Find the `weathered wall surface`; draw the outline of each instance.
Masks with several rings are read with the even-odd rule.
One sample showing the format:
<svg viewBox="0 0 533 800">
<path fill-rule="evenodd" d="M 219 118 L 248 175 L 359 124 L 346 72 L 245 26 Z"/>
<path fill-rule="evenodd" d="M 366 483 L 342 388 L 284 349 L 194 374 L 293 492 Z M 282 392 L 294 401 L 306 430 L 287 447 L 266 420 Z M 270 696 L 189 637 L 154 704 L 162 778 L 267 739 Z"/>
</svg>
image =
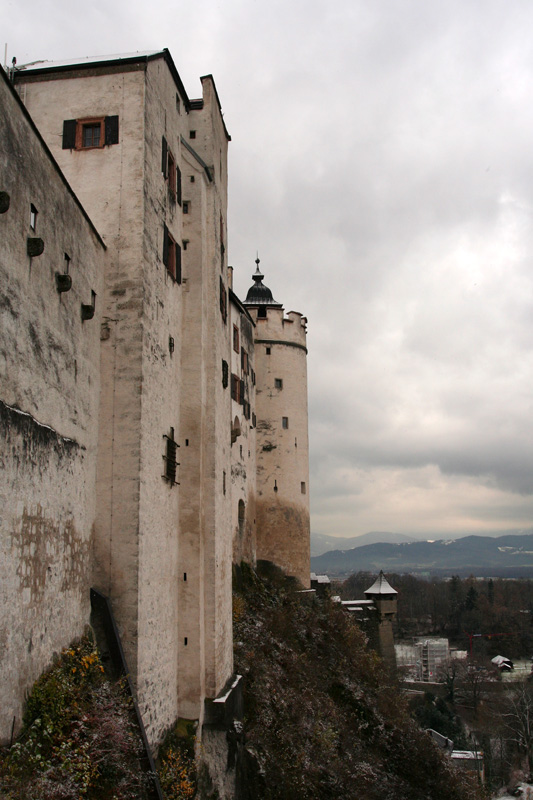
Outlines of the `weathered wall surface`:
<svg viewBox="0 0 533 800">
<path fill-rule="evenodd" d="M 99 340 L 105 247 L 54 162 L 2 73 L 0 77 L 0 141 L 1 191 L 9 194 L 9 207 L 0 216 L 0 460 L 2 472 L 0 492 L 0 742 L 10 739 L 12 726 L 19 727 L 25 693 L 50 662 L 52 655 L 82 633 L 89 620 L 90 556 L 95 518 L 95 490 L 99 380 Z M 73 287 L 60 295 L 56 286 L 56 274 L 67 270 L 66 253 L 71 258 L 68 267 Z M 44 253 L 31 259 L 27 254 L 27 237 L 40 238 L 44 243 Z M 91 304 L 91 292 L 97 293 L 94 318 L 82 322 L 81 304 Z M 30 220 L 31 205 L 38 214 Z"/>
<path fill-rule="evenodd" d="M 256 325 L 255 336 L 257 439 L 257 558 L 271 561 L 299 579 L 305 587 L 309 585 L 310 532 L 309 511 L 309 467 L 306 345 L 305 321 L 299 313 L 291 312 L 285 317 L 282 309 L 268 308 L 266 318 L 257 317 L 257 311 L 251 309 Z"/>
<path fill-rule="evenodd" d="M 229 368 L 229 378 L 231 391 L 231 375 L 239 381 L 239 400 L 232 399 L 230 425 L 233 432 L 231 450 L 231 473 L 228 477 L 231 493 L 232 514 L 231 523 L 233 535 L 233 561 L 238 564 L 243 560 L 254 565 L 256 557 L 256 512 L 255 501 L 256 465 L 255 404 L 254 325 L 232 294 L 230 306 L 230 346 L 231 356 Z M 236 329 L 238 342 L 233 337 Z"/>
<path fill-rule="evenodd" d="M 203 360 L 195 366 L 202 371 L 201 393 L 196 395 L 196 416 L 203 421 L 203 438 L 194 445 L 201 448 L 198 477 L 201 486 L 202 504 L 196 543 L 188 555 L 200 575 L 199 592 L 193 602 L 199 623 L 200 641 L 199 672 L 206 693 L 196 701 L 197 707 L 204 697 L 214 698 L 232 674 L 233 658 L 232 638 L 231 511 L 230 494 L 223 491 L 223 472 L 229 473 L 230 445 L 228 422 L 230 415 L 230 393 L 222 384 L 222 359 L 228 359 L 229 349 L 228 319 L 224 320 L 220 305 L 220 280 L 227 292 L 227 151 L 228 141 L 219 106 L 213 79 L 208 75 L 202 79 L 202 102 L 194 101 L 189 117 L 188 143 L 207 167 L 202 185 L 205 196 L 203 211 L 191 201 L 187 224 L 191 241 L 198 239 L 198 225 L 203 227 L 201 259 L 194 264 L 190 258 L 190 289 L 202 294 L 202 318 L 192 303 L 188 302 L 183 331 L 186 340 L 202 339 Z M 185 181 L 186 193 L 196 186 Z M 183 497 L 183 509 L 187 508 L 189 495 Z M 190 529 L 186 535 L 190 538 L 195 532 Z"/>
<path fill-rule="evenodd" d="M 101 69 L 73 70 L 57 76 L 46 72 L 20 77 L 18 89 L 45 140 L 94 221 L 108 248 L 102 302 L 101 361 L 101 389 L 97 490 L 97 514 L 95 539 L 94 586 L 111 598 L 132 676 L 137 675 L 139 524 L 140 439 L 142 368 L 141 356 L 143 299 L 141 278 L 143 229 L 144 101 L 144 70 L 108 73 Z M 101 148 L 77 150 L 62 148 L 63 120 L 102 117 L 117 114 L 119 126 L 118 143 Z"/>
</svg>

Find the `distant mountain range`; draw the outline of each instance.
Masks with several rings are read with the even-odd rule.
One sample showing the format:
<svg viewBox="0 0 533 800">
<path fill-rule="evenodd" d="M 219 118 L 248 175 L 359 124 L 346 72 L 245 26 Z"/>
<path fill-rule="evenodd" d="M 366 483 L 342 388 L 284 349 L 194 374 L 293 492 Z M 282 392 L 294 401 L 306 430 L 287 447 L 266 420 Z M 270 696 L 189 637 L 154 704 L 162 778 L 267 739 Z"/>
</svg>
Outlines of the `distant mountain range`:
<svg viewBox="0 0 533 800">
<path fill-rule="evenodd" d="M 398 543 L 381 543 L 366 544 L 348 549 L 336 549 L 311 558 L 311 571 L 341 577 L 360 571 L 380 572 L 378 571 L 445 576 L 455 574 L 462 575 L 514 577 L 533 577 L 533 532 L 494 537 L 469 535 L 459 539 L 430 541 L 410 541 Z"/>
<path fill-rule="evenodd" d="M 388 532 L 373 531 L 362 535 L 348 538 L 344 538 L 332 536 L 311 533 L 311 556 L 317 556 L 332 550 L 346 550 L 370 544 L 381 543 L 397 544 L 421 540 L 426 537 Z"/>
<path fill-rule="evenodd" d="M 472 534 L 471 531 L 433 534 L 406 534 L 378 531 L 372 531 L 365 534 L 347 538 L 318 534 L 311 532 L 310 538 L 311 550 L 311 556 L 318 556 L 332 550 L 346 550 L 370 544 L 385 543 L 396 544 L 420 541 L 428 541 L 459 539 L 474 535 L 479 535 L 491 538 L 513 535 L 524 535 L 533 534 L 533 528 L 526 529 L 509 529 L 486 531 L 481 534 Z"/>
</svg>

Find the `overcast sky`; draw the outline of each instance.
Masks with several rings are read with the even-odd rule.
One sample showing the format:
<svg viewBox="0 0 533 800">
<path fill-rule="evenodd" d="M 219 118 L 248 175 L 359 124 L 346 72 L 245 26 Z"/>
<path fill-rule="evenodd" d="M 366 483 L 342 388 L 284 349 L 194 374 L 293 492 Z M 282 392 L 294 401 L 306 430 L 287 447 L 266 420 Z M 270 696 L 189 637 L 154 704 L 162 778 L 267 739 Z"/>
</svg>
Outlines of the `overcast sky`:
<svg viewBox="0 0 533 800">
<path fill-rule="evenodd" d="M 197 0 L 180 3 L 95 0 L 0 0 L 3 40 L 19 63 L 169 47 L 190 98 L 201 96 L 200 75 L 213 73 L 230 135 L 230 177 L 229 262 L 235 266 L 235 288 L 242 297 L 250 286 L 256 251 L 275 299 L 308 316 L 312 531 L 347 537 L 379 530 L 432 535 L 531 527 L 533 518 L 533 2 L 524 0 Z"/>
</svg>

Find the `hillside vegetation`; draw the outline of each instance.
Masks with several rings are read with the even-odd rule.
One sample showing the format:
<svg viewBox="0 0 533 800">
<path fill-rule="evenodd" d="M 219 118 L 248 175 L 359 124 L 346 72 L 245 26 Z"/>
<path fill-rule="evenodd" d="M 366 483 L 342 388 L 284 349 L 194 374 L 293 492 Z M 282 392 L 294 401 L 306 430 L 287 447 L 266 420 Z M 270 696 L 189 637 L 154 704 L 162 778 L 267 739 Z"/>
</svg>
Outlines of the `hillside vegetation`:
<svg viewBox="0 0 533 800">
<path fill-rule="evenodd" d="M 240 779 L 240 800 L 358 800 L 419 800 L 473 800 L 485 796 L 477 783 L 456 770 L 411 718 L 394 677 L 389 676 L 377 655 L 368 649 L 360 629 L 338 605 L 308 593 L 297 593 L 292 583 L 262 580 L 248 568 L 243 566 L 234 599 L 235 670 L 244 676 L 245 742 Z"/>
</svg>

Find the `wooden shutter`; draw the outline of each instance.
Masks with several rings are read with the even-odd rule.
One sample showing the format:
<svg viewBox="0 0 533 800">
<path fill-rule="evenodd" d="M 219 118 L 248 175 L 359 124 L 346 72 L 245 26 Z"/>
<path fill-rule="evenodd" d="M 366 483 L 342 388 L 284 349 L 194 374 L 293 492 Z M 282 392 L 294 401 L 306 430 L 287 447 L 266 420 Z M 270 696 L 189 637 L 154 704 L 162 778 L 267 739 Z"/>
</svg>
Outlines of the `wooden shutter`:
<svg viewBox="0 0 533 800">
<path fill-rule="evenodd" d="M 182 202 L 182 181 L 181 170 L 176 165 L 177 192 L 177 201 L 180 206 L 181 206 Z"/>
<path fill-rule="evenodd" d="M 165 223 L 164 228 L 163 254 L 163 261 L 164 265 L 168 267 L 169 259 L 169 235 L 167 227 Z"/>
<path fill-rule="evenodd" d="M 62 149 L 74 149 L 76 142 L 76 134 L 77 122 L 74 118 L 73 120 L 65 120 L 63 124 L 63 132 Z"/>
<path fill-rule="evenodd" d="M 177 242 L 175 245 L 175 265 L 176 273 L 175 278 L 178 284 L 181 284 L 182 280 L 181 261 L 181 247 Z"/>
<path fill-rule="evenodd" d="M 168 151 L 167 140 L 163 135 L 162 140 L 162 172 L 166 180 L 168 173 Z"/>
<path fill-rule="evenodd" d="M 111 145 L 118 144 L 119 140 L 119 116 L 106 116 L 105 119 L 105 145 Z"/>
<path fill-rule="evenodd" d="M 246 401 L 245 402 L 244 393 L 244 381 L 240 380 L 239 383 L 239 399 L 242 405 L 244 406 Z"/>
</svg>

